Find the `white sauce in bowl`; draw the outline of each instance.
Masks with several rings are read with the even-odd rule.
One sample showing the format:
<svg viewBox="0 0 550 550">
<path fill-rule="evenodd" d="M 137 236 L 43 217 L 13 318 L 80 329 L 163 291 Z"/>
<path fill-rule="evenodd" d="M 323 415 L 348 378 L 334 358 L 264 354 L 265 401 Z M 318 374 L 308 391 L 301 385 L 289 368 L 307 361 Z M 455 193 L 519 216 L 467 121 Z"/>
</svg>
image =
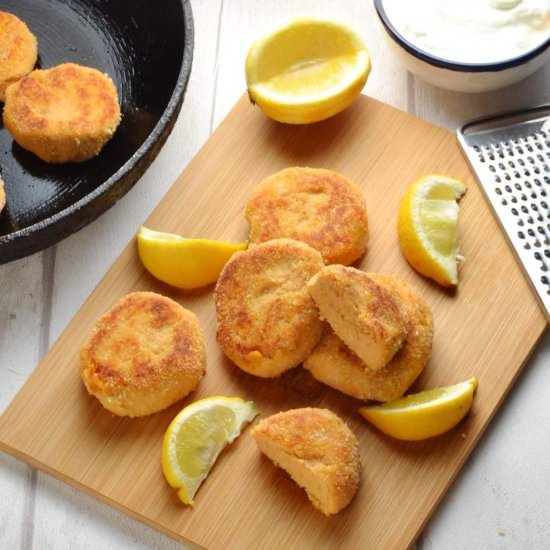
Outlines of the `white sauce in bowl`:
<svg viewBox="0 0 550 550">
<path fill-rule="evenodd" d="M 517 57 L 537 47 L 550 37 L 550 0 L 384 0 L 383 5 L 388 18 L 399 34 L 415 46 L 428 53 L 447 60 L 459 63 L 494 63 Z"/>
</svg>

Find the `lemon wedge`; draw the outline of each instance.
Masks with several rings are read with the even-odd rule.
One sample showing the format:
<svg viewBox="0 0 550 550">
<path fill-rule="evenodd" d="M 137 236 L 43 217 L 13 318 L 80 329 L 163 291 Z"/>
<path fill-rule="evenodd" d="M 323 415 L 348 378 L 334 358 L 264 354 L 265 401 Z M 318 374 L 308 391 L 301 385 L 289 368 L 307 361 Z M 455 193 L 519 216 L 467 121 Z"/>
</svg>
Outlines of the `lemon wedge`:
<svg viewBox="0 0 550 550">
<path fill-rule="evenodd" d="M 247 247 L 247 243 L 231 243 L 206 239 L 189 239 L 173 234 L 160 232 L 141 227 L 137 235 L 137 241 L 139 257 L 147 270 L 156 278 L 170 285 L 184 289 L 193 289 L 208 285 L 216 281 L 225 264 L 235 252 L 243 250 Z"/>
<path fill-rule="evenodd" d="M 309 18 L 299 18 L 254 43 L 248 53 L 245 65 L 246 81 L 250 99 L 259 106 L 268 117 L 281 122 L 295 124 L 304 124 L 323 120 L 341 111 L 350 105 L 363 88 L 371 68 L 370 58 L 363 40 L 346 25 L 332 21 Z"/>
<path fill-rule="evenodd" d="M 381 405 L 363 407 L 358 410 L 362 416 L 383 432 L 397 439 L 413 441 L 425 439 L 442 434 L 453 428 L 464 418 L 471 408 L 474 393 L 478 384 L 475 377 L 464 382 L 454 385 L 428 390 L 401 398 Z"/>
<path fill-rule="evenodd" d="M 169 485 L 178 490 L 178 496 L 184 504 L 193 505 L 193 499 L 199 487 L 208 474 L 219 455 L 226 445 L 234 441 L 239 435 L 243 426 L 253 420 L 257 413 L 254 402 L 234 397 L 214 396 L 197 401 L 186 407 L 173 419 L 164 436 L 161 461 L 163 473 Z"/>
<path fill-rule="evenodd" d="M 467 186 L 459 180 L 445 175 L 429 174 L 415 181 L 408 189 L 400 205 L 398 219 L 398 237 L 403 255 L 415 270 L 444 286 L 455 286 L 458 282 L 458 215 L 459 211 L 458 200 L 465 194 Z"/>
</svg>

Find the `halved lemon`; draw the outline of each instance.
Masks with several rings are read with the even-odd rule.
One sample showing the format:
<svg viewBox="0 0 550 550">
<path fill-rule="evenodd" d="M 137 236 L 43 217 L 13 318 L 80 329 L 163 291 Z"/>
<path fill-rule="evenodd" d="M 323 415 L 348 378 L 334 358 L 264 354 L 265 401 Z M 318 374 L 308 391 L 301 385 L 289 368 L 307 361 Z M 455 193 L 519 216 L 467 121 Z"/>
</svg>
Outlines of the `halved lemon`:
<svg viewBox="0 0 550 550">
<path fill-rule="evenodd" d="M 259 105 L 266 115 L 277 121 L 294 124 L 304 124 L 323 120 L 341 111 L 350 105 L 363 88 L 371 68 L 370 58 L 366 46 L 360 36 L 345 25 L 337 22 L 312 18 L 299 18 L 253 43 L 248 53 L 245 65 L 247 87 L 251 101 Z"/>
<path fill-rule="evenodd" d="M 184 289 L 193 289 L 208 285 L 216 281 L 225 264 L 235 252 L 243 250 L 247 247 L 247 243 L 234 243 L 205 239 L 189 239 L 173 234 L 160 232 L 141 227 L 138 232 L 137 237 L 138 252 L 141 260 L 148 271 L 156 278 L 170 285 Z"/>
<path fill-rule="evenodd" d="M 464 382 L 454 385 L 428 390 L 414 394 L 380 405 L 363 407 L 359 409 L 360 414 L 367 420 L 383 432 L 397 439 L 413 441 L 425 439 L 445 433 L 454 427 L 464 418 L 471 408 L 474 393 L 478 384 L 475 377 Z"/>
<path fill-rule="evenodd" d="M 178 489 L 178 496 L 184 504 L 193 505 L 193 499 L 198 489 L 223 449 L 238 437 L 244 425 L 252 421 L 258 412 L 253 402 L 234 397 L 215 396 L 199 400 L 184 408 L 173 420 L 166 431 L 163 442 L 161 463 L 165 478 L 172 487 Z"/>
<path fill-rule="evenodd" d="M 458 200 L 463 196 L 467 189 L 466 185 L 460 180 L 445 175 L 429 174 L 415 181 L 408 189 L 400 205 L 398 219 L 398 237 L 403 255 L 415 270 L 444 286 L 455 286 L 458 282 L 458 215 L 459 211 Z"/>
</svg>

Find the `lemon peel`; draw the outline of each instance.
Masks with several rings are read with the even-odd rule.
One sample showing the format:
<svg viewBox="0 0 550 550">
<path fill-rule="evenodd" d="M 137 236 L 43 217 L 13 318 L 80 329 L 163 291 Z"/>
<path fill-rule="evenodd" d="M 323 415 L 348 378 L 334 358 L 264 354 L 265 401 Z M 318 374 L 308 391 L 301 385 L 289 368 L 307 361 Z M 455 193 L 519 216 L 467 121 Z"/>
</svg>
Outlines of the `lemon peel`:
<svg viewBox="0 0 550 550">
<path fill-rule="evenodd" d="M 458 202 L 467 190 L 466 184 L 455 178 L 439 174 L 429 174 L 420 178 L 410 185 L 400 204 L 398 218 L 398 236 L 402 253 L 411 266 L 418 272 L 446 287 L 458 285 L 458 264 L 462 257 L 459 253 L 458 240 L 458 219 L 459 209 Z"/>
<path fill-rule="evenodd" d="M 362 38 L 346 25 L 334 21 L 305 17 L 296 19 L 252 44 L 245 62 L 246 79 L 249 96 L 252 102 L 257 104 L 268 117 L 281 122 L 293 124 L 307 124 L 328 118 L 348 107 L 364 87 L 371 69 L 370 55 Z"/>
<path fill-rule="evenodd" d="M 214 283 L 217 279 L 224 266 L 234 253 L 246 249 L 248 243 L 232 243 L 207 239 L 188 239 L 178 235 L 150 230 L 142 226 L 137 233 L 137 243 L 139 256 L 146 269 L 156 278 L 172 286 L 184 289 L 196 289 Z"/>
<path fill-rule="evenodd" d="M 172 421 L 165 433 L 162 449 L 161 462 L 163 473 L 170 486 L 178 490 L 178 496 L 184 504 L 193 505 L 193 499 L 201 484 L 207 476 L 222 450 L 239 436 L 243 427 L 254 419 L 257 414 L 255 403 L 236 397 L 213 396 L 199 400 L 184 408 Z"/>
<path fill-rule="evenodd" d="M 428 390 L 385 403 L 381 405 L 363 407 L 358 410 L 364 418 L 386 434 L 398 439 L 411 441 L 422 440 L 442 434 L 448 431 L 458 424 L 468 413 L 472 405 L 474 393 L 478 384 L 477 379 L 474 377 L 466 381 L 458 384 Z"/>
</svg>

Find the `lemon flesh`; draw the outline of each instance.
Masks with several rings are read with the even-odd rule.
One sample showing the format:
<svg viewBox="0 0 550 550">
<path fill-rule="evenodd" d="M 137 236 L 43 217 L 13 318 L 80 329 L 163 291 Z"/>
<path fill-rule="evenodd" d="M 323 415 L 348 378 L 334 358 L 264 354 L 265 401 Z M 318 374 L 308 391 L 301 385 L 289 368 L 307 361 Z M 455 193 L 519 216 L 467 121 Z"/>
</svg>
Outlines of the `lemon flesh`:
<svg viewBox="0 0 550 550">
<path fill-rule="evenodd" d="M 477 379 L 473 378 L 455 385 L 428 390 L 414 394 L 380 405 L 363 407 L 359 409 L 360 414 L 367 420 L 383 432 L 397 439 L 411 441 L 422 440 L 442 434 L 453 428 L 464 418 L 471 408 L 474 393 L 477 387 Z"/>
<path fill-rule="evenodd" d="M 457 202 L 466 192 L 466 185 L 459 180 L 444 175 L 432 174 L 420 178 L 409 187 L 400 205 L 398 219 L 398 237 L 403 255 L 415 270 L 444 286 L 455 286 L 458 282 L 458 265 L 459 247 L 458 226 L 459 206 Z"/>
<path fill-rule="evenodd" d="M 154 231 L 141 226 L 137 236 L 137 241 L 139 257 L 147 270 L 156 278 L 172 286 L 184 289 L 192 289 L 205 286 L 215 282 L 224 266 L 234 253 L 247 248 L 247 243 L 231 243 L 206 239 L 187 239 L 177 235 Z"/>
<path fill-rule="evenodd" d="M 368 77 L 371 67 L 369 54 L 363 40 L 353 31 L 341 23 L 311 18 L 299 18 L 256 42 L 252 45 L 247 56 L 245 67 L 247 85 L 250 98 L 271 118 L 284 123 L 305 124 L 325 119 L 348 107 L 361 91 Z"/>
<path fill-rule="evenodd" d="M 183 503 L 192 505 L 194 496 L 211 469 L 222 450 L 239 436 L 244 425 L 250 422 L 257 414 L 256 408 L 253 402 L 235 398 L 217 396 L 200 400 L 183 409 L 170 424 L 164 436 L 161 461 L 163 473 L 170 486 L 178 489 L 178 496 Z"/>
</svg>

